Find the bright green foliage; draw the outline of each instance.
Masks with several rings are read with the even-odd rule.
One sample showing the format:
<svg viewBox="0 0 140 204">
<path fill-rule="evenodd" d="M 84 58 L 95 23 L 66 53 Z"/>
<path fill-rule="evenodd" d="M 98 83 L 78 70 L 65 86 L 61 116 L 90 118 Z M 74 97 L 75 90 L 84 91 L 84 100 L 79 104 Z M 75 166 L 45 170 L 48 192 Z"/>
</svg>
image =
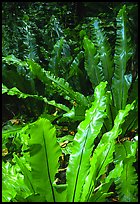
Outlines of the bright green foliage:
<svg viewBox="0 0 140 204">
<path fill-rule="evenodd" d="M 115 118 L 119 110 L 124 109 L 127 103 L 130 99 L 129 94 L 133 95 L 132 96 L 131 102 L 137 98 L 132 93 L 136 91 L 130 89 L 132 84 L 132 73 L 130 73 L 130 69 L 128 66 L 134 54 L 135 47 L 132 43 L 132 39 L 129 27 L 129 19 L 128 21 L 126 6 L 124 5 L 120 10 L 116 18 L 116 34 L 115 51 L 112 47 L 112 51 L 107 37 L 101 21 L 99 18 L 93 18 L 92 22 L 93 28 L 93 42 L 87 38 L 84 38 L 85 60 L 85 68 L 91 82 L 93 86 L 98 85 L 100 81 L 106 80 L 108 83 L 107 89 L 110 91 L 111 96 L 109 96 L 110 104 L 107 109 L 108 109 L 108 119 L 105 120 L 105 129 L 108 130 L 113 126 L 113 122 L 112 122 Z M 128 127 L 129 130 L 131 122 L 129 124 L 130 118 L 129 116 L 128 119 L 124 126 L 123 136 Z M 134 121 L 136 117 L 132 116 L 132 120 Z M 136 125 L 135 125 L 130 127 L 132 128 Z"/>
<path fill-rule="evenodd" d="M 63 2 L 48 2 L 23 5 L 21 1 L 21 14 L 15 19 L 8 10 L 10 18 L 4 17 L 3 28 L 3 65 L 2 70 L 3 78 L 2 91 L 6 108 L 11 112 L 10 98 L 21 110 L 20 101 L 25 106 L 30 107 L 27 112 L 27 118 L 25 123 L 14 125 L 11 119 L 4 125 L 2 135 L 3 160 L 2 185 L 2 202 L 111 202 L 113 197 L 117 195 L 118 201 L 129 202 L 137 202 L 138 188 L 137 189 L 138 178 L 135 166 L 137 165 L 137 142 L 130 131 L 138 128 L 138 96 L 137 92 L 138 84 L 136 53 L 136 43 L 132 34 L 134 26 L 131 25 L 135 8 L 131 6 L 115 7 L 111 15 L 102 13 L 97 17 L 86 18 L 74 28 L 69 21 L 71 14 L 78 9 L 79 4 L 72 2 L 72 9 L 69 15 Z M 21 116 L 18 109 L 18 115 L 13 113 L 16 123 Z M 4 8 L 13 8 L 14 4 L 8 7 L 7 3 Z M 131 140 L 123 142 L 123 138 Z M 80 5 L 90 5 L 89 2 Z M 78 22 L 75 16 L 73 22 Z M 104 16 L 108 18 L 108 25 Z M 24 6 L 28 8 L 24 12 Z M 115 13 L 118 13 L 115 21 Z M 33 114 L 33 119 L 31 118 L 30 114 Z M 58 3 L 60 7 L 57 9 Z"/>
<path fill-rule="evenodd" d="M 108 165 L 113 162 L 113 154 L 115 150 L 115 144 L 116 138 L 122 133 L 121 126 L 130 110 L 134 108 L 134 103 L 127 105 L 124 110 L 120 110 L 115 120 L 112 130 L 103 134 L 98 144 L 95 147 L 94 141 L 98 136 L 101 130 L 106 112 L 105 112 L 107 100 L 106 99 L 106 92 L 105 90 L 107 82 L 102 82 L 95 88 L 94 99 L 91 107 L 86 111 L 85 118 L 79 125 L 70 149 L 70 157 L 66 175 L 66 184 L 60 185 L 54 184 L 55 176 L 59 167 L 59 158 L 62 153 L 61 149 L 57 141 L 55 127 L 47 119 L 41 118 L 28 126 L 27 134 L 29 134 L 29 150 L 30 156 L 27 160 L 31 167 L 27 167 L 24 162 L 15 155 L 14 160 L 19 167 L 24 176 L 25 184 L 29 187 L 28 195 L 22 197 L 22 200 L 31 201 L 43 201 L 41 202 L 50 201 L 55 202 L 59 201 L 64 202 L 75 201 L 106 201 L 106 197 L 110 196 L 113 192 L 108 192 L 109 188 L 114 180 L 123 175 L 125 171 L 129 156 L 134 158 L 137 146 L 133 143 L 131 150 L 126 158 L 122 153 L 122 157 L 118 156 L 120 160 L 116 161 L 115 167 L 103 181 L 101 177 L 107 172 Z M 130 171 L 135 177 L 129 185 L 133 185 L 136 181 L 136 176 L 133 167 L 129 167 Z M 128 186 L 128 190 L 125 194 L 130 194 L 130 190 Z M 14 194 L 15 199 L 18 199 L 18 195 Z M 102 182 L 100 186 L 98 186 L 98 182 Z M 125 183 L 129 181 L 125 176 L 126 180 Z M 135 187 L 133 191 L 137 191 Z M 10 200 L 14 198 L 11 196 Z"/>
<path fill-rule="evenodd" d="M 101 182 L 101 186 L 100 186 L 95 189 L 94 190 L 94 194 L 90 197 L 89 201 L 92 202 L 104 202 L 106 201 L 106 197 L 108 197 L 114 193 L 112 192 L 108 192 L 109 189 L 114 180 L 115 179 L 119 176 L 121 175 L 123 169 L 123 165 L 121 161 L 120 163 L 118 163 L 112 171 L 110 171 L 108 176 L 102 181 Z"/>
<path fill-rule="evenodd" d="M 39 119 L 36 123 L 34 123 L 31 127 L 30 135 L 31 139 L 29 143 L 30 145 L 30 158 L 32 173 L 32 181 L 35 188 L 35 192 L 40 194 L 41 196 L 45 196 L 47 201 L 50 202 L 55 202 L 55 196 L 53 186 L 54 178 L 56 173 L 59 166 L 58 161 L 61 154 L 61 151 L 59 146 L 57 143 L 55 134 L 55 129 L 48 120 L 43 119 Z"/>
<path fill-rule="evenodd" d="M 128 104 L 125 108 L 125 110 L 120 110 L 114 122 L 114 126 L 113 126 L 112 130 L 111 130 L 103 135 L 100 141 L 100 142 L 96 148 L 93 153 L 93 156 L 91 160 L 91 165 L 89 175 L 87 176 L 85 185 L 83 187 L 83 196 L 81 197 L 81 201 L 84 201 L 89 199 L 95 187 L 96 183 L 98 179 L 102 175 L 106 172 L 106 169 L 107 165 L 113 161 L 113 153 L 115 150 L 115 140 L 121 133 L 121 129 L 120 127 L 123 122 L 124 122 L 124 118 L 127 116 L 129 111 L 133 108 L 133 104 Z"/>
<path fill-rule="evenodd" d="M 90 158 L 95 138 L 97 137 L 103 124 L 103 119 L 105 116 L 106 100 L 105 93 L 105 89 L 106 83 L 101 82 L 99 86 L 95 89 L 95 94 L 94 96 L 95 98 L 91 108 L 86 112 L 85 119 L 78 127 L 78 131 L 74 138 L 72 152 L 70 156 L 70 158 L 67 173 L 67 181 L 68 185 L 67 194 L 67 198 L 68 202 L 75 202 L 80 200 L 81 195 L 81 191 L 90 166 Z"/>
<path fill-rule="evenodd" d="M 115 179 L 116 187 L 117 191 L 119 195 L 119 200 L 122 202 L 137 202 L 137 195 L 138 191 L 137 186 L 138 177 L 136 173 L 135 166 L 134 168 L 133 164 L 136 160 L 136 156 L 137 150 L 138 141 L 125 141 L 122 145 L 121 143 L 116 145 L 115 158 L 115 163 L 117 164 L 122 161 L 123 163 L 123 170 L 121 175 Z"/>
<path fill-rule="evenodd" d="M 122 109 L 125 107 L 127 100 L 128 95 L 128 91 L 130 87 L 132 80 L 132 75 L 130 74 L 126 74 L 126 69 L 128 61 L 132 56 L 134 54 L 133 51 L 131 42 L 131 38 L 128 29 L 127 25 L 126 27 L 127 21 L 126 6 L 122 6 L 124 7 L 119 11 L 116 21 L 117 19 L 117 31 L 116 42 L 114 58 L 115 68 L 114 75 L 112 81 L 112 87 L 114 102 L 114 104 L 117 109 L 117 110 Z M 120 99 L 121 97 L 121 101 Z"/>
<path fill-rule="evenodd" d="M 2 162 L 2 193 L 2 202 L 10 202 L 18 195 L 20 195 L 21 198 L 24 198 L 31 194 L 30 190 L 27 187 L 24 182 L 24 178 L 23 176 L 18 170 L 17 166 L 13 166 L 8 162 L 6 163 Z"/>
</svg>

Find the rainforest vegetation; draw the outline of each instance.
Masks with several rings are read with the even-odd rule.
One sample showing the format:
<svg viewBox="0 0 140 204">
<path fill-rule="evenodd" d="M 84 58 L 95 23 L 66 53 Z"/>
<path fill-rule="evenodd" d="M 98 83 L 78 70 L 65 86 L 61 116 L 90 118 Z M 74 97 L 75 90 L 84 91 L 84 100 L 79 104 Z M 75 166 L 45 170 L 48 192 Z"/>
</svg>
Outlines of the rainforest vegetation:
<svg viewBox="0 0 140 204">
<path fill-rule="evenodd" d="M 138 5 L 134 2 L 2 2 L 2 9 L 2 202 L 138 202 L 138 56 Z"/>
</svg>

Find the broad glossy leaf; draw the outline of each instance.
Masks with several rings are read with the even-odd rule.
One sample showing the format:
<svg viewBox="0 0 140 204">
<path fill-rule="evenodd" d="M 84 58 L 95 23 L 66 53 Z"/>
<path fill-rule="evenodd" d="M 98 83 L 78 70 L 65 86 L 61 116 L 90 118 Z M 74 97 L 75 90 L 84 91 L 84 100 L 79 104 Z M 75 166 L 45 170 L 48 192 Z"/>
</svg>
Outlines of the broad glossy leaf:
<svg viewBox="0 0 140 204">
<path fill-rule="evenodd" d="M 121 133 L 121 126 L 124 121 L 125 118 L 128 114 L 131 109 L 133 109 L 133 103 L 127 105 L 124 110 L 120 110 L 118 114 L 115 119 L 113 128 L 108 132 L 104 134 L 103 135 L 99 143 L 93 153 L 92 159 L 91 160 L 91 164 L 89 173 L 86 178 L 86 182 L 83 187 L 83 194 L 81 198 L 83 202 L 89 199 L 96 185 L 97 179 L 106 172 L 106 169 L 107 165 L 113 161 L 113 153 L 115 150 L 115 140 Z"/>
<path fill-rule="evenodd" d="M 117 21 L 117 34 L 115 50 L 114 59 L 115 66 L 114 75 L 112 81 L 112 89 L 113 93 L 114 103 L 117 109 L 117 110 L 122 109 L 125 107 L 128 95 L 128 91 L 130 87 L 132 80 L 132 76 L 130 75 L 125 75 L 128 61 L 133 54 L 133 48 L 132 46 L 130 34 L 128 28 L 128 19 L 126 11 L 126 5 L 123 6 L 123 7 L 119 12 L 116 19 Z"/>
<path fill-rule="evenodd" d="M 138 194 L 138 188 L 137 184 L 138 178 L 135 167 L 134 168 L 133 164 L 136 160 L 136 155 L 138 146 L 138 142 L 136 141 L 125 141 L 124 143 L 116 144 L 115 159 L 115 163 L 117 163 L 121 161 L 123 162 L 123 169 L 122 173 L 119 177 L 115 179 L 116 189 L 119 195 L 119 200 L 122 202 L 136 202 L 138 201 L 138 197 L 137 192 Z"/>
<path fill-rule="evenodd" d="M 32 147 L 30 151 L 31 157 L 30 159 L 31 165 L 32 180 L 35 187 L 35 191 L 41 195 L 41 196 L 45 196 L 47 201 L 50 202 L 54 202 L 56 201 L 54 193 L 53 183 L 55 179 L 55 175 L 59 166 L 59 165 L 58 161 L 61 154 L 61 150 L 59 144 L 57 143 L 55 129 L 47 119 L 40 118 L 39 120 L 34 123 L 35 124 L 31 126 L 30 134 L 31 138 L 30 143 L 31 147 Z"/>
<path fill-rule="evenodd" d="M 131 74 L 129 75 L 125 75 L 119 78 L 120 79 L 115 79 L 115 77 L 113 77 L 112 83 L 112 87 L 114 102 L 114 104 L 117 110 L 123 109 L 125 107 L 128 97 L 128 92 L 132 82 L 132 76 Z"/>
<path fill-rule="evenodd" d="M 136 100 L 135 106 L 133 111 L 131 111 L 123 125 L 123 135 L 126 135 L 124 134 L 132 130 L 138 129 L 138 78 L 135 78 L 137 79 L 133 82 L 131 91 L 129 96 L 128 101 L 130 103 L 134 100 Z"/>
<path fill-rule="evenodd" d="M 107 38 L 105 35 L 104 29 L 102 28 L 101 24 L 101 20 L 99 18 L 95 18 L 93 25 L 94 27 L 95 43 L 97 47 L 97 50 L 99 54 L 102 66 L 102 68 L 104 75 L 105 80 L 111 85 L 111 82 L 114 70 L 113 59 L 112 57 L 111 48 Z"/>
<path fill-rule="evenodd" d="M 112 108 L 113 105 L 111 92 L 109 91 L 108 90 L 106 94 L 107 98 L 107 105 L 106 110 L 107 114 L 107 118 L 105 118 L 104 124 L 107 131 L 111 130 L 113 126 L 113 122 L 114 116 L 111 108 Z"/>
<path fill-rule="evenodd" d="M 93 87 L 94 89 L 101 81 L 105 81 L 105 78 L 104 77 L 102 68 L 99 63 L 99 56 L 96 49 L 94 44 L 87 38 L 85 36 L 84 41 L 85 57 L 85 68 L 86 70 Z"/>
<path fill-rule="evenodd" d="M 98 135 L 103 124 L 103 120 L 106 114 L 105 115 L 106 102 L 105 89 L 107 82 L 102 82 L 96 87 L 94 95 L 95 99 L 90 109 L 86 111 L 85 120 L 81 122 L 79 126 L 78 127 L 78 131 L 75 136 L 73 142 L 72 152 L 70 156 L 67 172 L 67 176 L 66 177 L 68 186 L 67 191 L 67 200 L 68 202 L 72 202 L 79 201 L 81 196 L 83 186 L 86 181 L 86 177 L 89 171 L 90 163 L 90 158 L 94 144 L 94 140 Z"/>
</svg>

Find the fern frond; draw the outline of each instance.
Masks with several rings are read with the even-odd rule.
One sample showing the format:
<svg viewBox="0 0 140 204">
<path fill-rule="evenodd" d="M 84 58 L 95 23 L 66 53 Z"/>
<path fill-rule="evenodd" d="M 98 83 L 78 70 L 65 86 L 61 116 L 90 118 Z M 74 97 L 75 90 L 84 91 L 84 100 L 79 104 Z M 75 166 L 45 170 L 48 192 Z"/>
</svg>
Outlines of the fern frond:
<svg viewBox="0 0 140 204">
<path fill-rule="evenodd" d="M 132 76 L 131 74 L 127 75 L 124 73 L 126 73 L 127 63 L 133 54 L 132 44 L 131 41 L 131 37 L 128 28 L 127 23 L 128 23 L 127 19 L 126 6 L 124 5 L 123 7 L 119 12 L 116 19 L 117 21 L 117 34 L 115 50 L 114 59 L 115 66 L 114 75 L 112 81 L 112 89 L 113 93 L 114 105 L 116 106 L 117 110 L 122 109 L 125 107 L 127 101 L 128 95 L 128 91 L 130 87 L 132 80 Z"/>
<path fill-rule="evenodd" d="M 114 193 L 112 192 L 108 192 L 109 189 L 114 180 L 115 179 L 119 177 L 117 176 L 120 176 L 123 170 L 123 165 L 122 161 L 120 162 L 117 164 L 116 164 L 114 169 L 110 171 L 108 175 L 104 180 L 105 181 L 102 181 L 100 186 L 98 186 L 95 190 L 94 188 L 94 192 L 92 196 L 90 197 L 89 202 L 106 202 L 106 198 L 112 194 Z"/>
<path fill-rule="evenodd" d="M 56 107 L 67 112 L 71 111 L 70 110 L 68 107 L 62 104 L 56 103 L 55 100 L 47 101 L 49 100 L 45 97 L 36 95 L 27 94 L 22 92 L 18 89 L 15 87 L 14 87 L 10 89 L 9 89 L 4 85 L 2 83 L 2 94 L 7 93 L 7 94 L 12 96 L 17 95 L 18 98 L 28 98 L 26 97 L 34 98 L 38 100 L 41 100 L 48 104 Z"/>
<path fill-rule="evenodd" d="M 89 39 L 85 37 L 84 40 L 85 57 L 85 68 L 86 70 L 93 87 L 94 89 L 101 81 L 105 81 L 105 78 L 104 77 L 102 68 L 99 62 L 99 56 L 96 49 L 94 45 Z"/>
<path fill-rule="evenodd" d="M 82 59 L 83 55 L 83 53 L 81 50 L 77 55 L 72 62 L 70 66 L 70 69 L 68 78 L 69 80 L 72 76 L 77 75 L 79 74 L 77 73 L 81 71 L 80 70 L 78 67 L 79 64 L 81 59 Z"/>
<path fill-rule="evenodd" d="M 35 192 L 40 194 L 41 196 L 45 196 L 47 201 L 49 202 L 53 202 L 57 201 L 57 198 L 55 197 L 55 193 L 54 189 L 53 184 L 57 170 L 58 170 L 59 164 L 58 160 L 62 153 L 59 145 L 57 142 L 56 135 L 56 131 L 55 127 L 51 124 L 49 120 L 42 118 L 40 118 L 31 126 L 30 133 L 31 138 L 29 142 L 30 146 L 30 158 L 31 166 L 32 182 L 34 186 L 35 190 Z"/>
<path fill-rule="evenodd" d="M 51 72 L 52 73 L 56 76 L 58 77 L 59 75 L 59 65 L 61 58 L 61 54 L 63 47 L 64 42 L 64 38 L 60 38 L 62 39 L 58 40 L 56 44 L 55 44 L 52 52 L 52 56 L 49 63 L 48 67 Z"/>
<path fill-rule="evenodd" d="M 88 173 L 88 170 L 90 166 L 90 158 L 94 144 L 94 140 L 98 135 L 103 124 L 103 120 L 105 116 L 106 100 L 105 92 L 106 82 L 101 82 L 96 88 L 94 93 L 95 99 L 90 109 L 86 111 L 85 120 L 81 122 L 79 126 L 78 127 L 78 131 L 75 136 L 73 142 L 72 153 L 71 153 L 67 171 L 67 175 L 66 175 L 68 187 L 67 190 L 67 200 L 68 202 L 72 202 L 79 201 L 81 197 L 81 193 L 83 186 L 85 182 L 85 179 Z"/>
<path fill-rule="evenodd" d="M 70 48 L 67 42 L 64 38 L 63 36 L 61 39 L 57 41 L 53 48 L 51 55 L 51 57 L 49 61 L 48 67 L 48 71 L 52 71 L 50 72 L 55 75 L 57 77 L 64 77 L 66 79 L 68 78 L 68 74 L 69 70 L 67 68 L 66 70 L 66 66 L 68 68 L 70 63 L 72 59 L 72 56 L 70 54 Z"/>
<path fill-rule="evenodd" d="M 100 177 L 102 175 L 106 172 L 106 169 L 107 165 L 113 161 L 113 153 L 115 150 L 115 140 L 121 132 L 121 126 L 123 123 L 125 118 L 128 114 L 130 110 L 134 108 L 134 103 L 127 105 L 124 110 L 120 110 L 118 114 L 115 119 L 113 128 L 108 132 L 107 132 L 104 134 L 103 135 L 100 141 L 100 142 L 94 151 L 93 154 L 91 161 L 91 165 L 89 173 L 86 179 L 86 181 L 83 187 L 83 194 L 81 198 L 82 201 L 89 200 L 90 197 L 96 185 L 97 181 Z"/>
<path fill-rule="evenodd" d="M 97 52 L 99 53 L 100 61 L 101 59 L 102 68 L 104 75 L 105 80 L 108 81 L 109 85 L 111 85 L 111 82 L 114 70 L 113 60 L 111 50 L 111 48 L 106 36 L 104 30 L 101 26 L 101 20 L 99 18 L 95 18 L 94 21 L 93 25 L 94 29 L 95 43 L 95 44 L 97 47 Z"/>
<path fill-rule="evenodd" d="M 31 22 L 24 20 L 23 21 L 23 28 L 22 26 L 23 31 L 22 29 L 23 35 L 23 43 L 25 47 L 24 52 L 24 59 L 31 59 L 35 61 L 38 61 L 39 59 L 39 57 L 37 53 L 37 47 L 36 40 L 34 36 L 34 34 L 31 29 L 32 25 L 31 27 Z"/>
<path fill-rule="evenodd" d="M 137 202 L 138 200 L 138 194 L 137 196 L 138 190 L 138 185 L 137 187 L 138 177 L 135 168 L 133 165 L 134 162 L 136 162 L 136 155 L 138 142 L 136 141 L 125 141 L 124 143 L 116 144 L 115 159 L 115 163 L 117 163 L 121 161 L 123 162 L 123 170 L 121 174 L 122 175 L 115 179 L 116 189 L 118 193 L 119 197 L 119 201 L 124 202 Z"/>
<path fill-rule="evenodd" d="M 45 84 L 47 83 L 48 79 L 52 81 L 52 86 L 54 86 L 60 94 L 64 96 L 67 100 L 74 101 L 75 101 L 79 104 L 83 105 L 84 106 L 88 106 L 88 101 L 86 97 L 82 94 L 78 92 L 72 91 L 74 90 L 70 87 L 69 83 L 62 78 L 59 78 L 55 76 L 49 71 L 45 71 L 40 65 L 36 63 L 31 60 L 27 60 L 29 67 L 33 73 L 35 75 Z"/>
<path fill-rule="evenodd" d="M 15 64 L 21 66 L 28 66 L 27 62 L 25 61 L 23 61 L 17 58 L 13 55 L 9 55 L 5 57 L 2 57 L 3 62 L 7 63 L 8 64 Z"/>
</svg>

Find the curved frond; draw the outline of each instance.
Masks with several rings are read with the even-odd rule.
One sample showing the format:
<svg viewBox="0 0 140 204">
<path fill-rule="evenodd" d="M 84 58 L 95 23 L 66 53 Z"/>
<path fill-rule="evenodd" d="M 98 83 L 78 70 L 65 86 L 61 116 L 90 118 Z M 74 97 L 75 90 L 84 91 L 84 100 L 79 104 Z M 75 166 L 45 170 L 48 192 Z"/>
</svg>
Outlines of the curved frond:
<svg viewBox="0 0 140 204">
<path fill-rule="evenodd" d="M 55 195 L 54 191 L 53 184 L 55 177 L 55 175 L 58 169 L 59 165 L 58 160 L 62 153 L 59 145 L 56 138 L 55 127 L 52 126 L 49 120 L 41 118 L 39 120 L 34 123 L 31 127 L 30 132 L 30 136 L 31 138 L 29 142 L 30 146 L 30 157 L 31 167 L 32 181 L 34 185 L 35 191 L 41 195 L 46 197 L 47 202 L 55 202 Z"/>
<path fill-rule="evenodd" d="M 95 190 L 94 188 L 94 192 L 93 194 L 90 198 L 89 201 L 92 202 L 106 202 L 106 198 L 112 194 L 114 193 L 112 192 L 108 192 L 109 189 L 114 180 L 115 179 L 119 177 L 117 176 L 120 176 L 122 172 L 123 168 L 123 164 L 122 161 L 120 162 L 117 164 L 116 164 L 114 169 L 109 172 L 109 174 L 104 180 L 101 184 L 102 185 L 98 186 Z"/>
<path fill-rule="evenodd" d="M 81 198 L 82 201 L 85 201 L 89 199 L 96 185 L 97 181 L 100 177 L 102 175 L 106 172 L 106 169 L 107 165 L 113 161 L 113 153 L 115 150 L 115 140 L 121 133 L 121 126 L 123 123 L 125 118 L 128 114 L 130 110 L 134 108 L 133 103 L 127 105 L 124 110 L 120 110 L 118 114 L 115 119 L 113 129 L 108 132 L 104 134 L 103 135 L 100 141 L 100 142 L 94 151 L 93 154 L 91 161 L 91 165 L 89 173 L 87 176 L 85 185 L 83 187 L 83 194 Z"/>
<path fill-rule="evenodd" d="M 126 6 L 124 5 L 122 9 L 121 8 L 116 18 L 117 22 L 117 34 L 115 50 L 114 59 L 115 66 L 114 75 L 112 81 L 112 89 L 113 93 L 114 105 L 116 106 L 117 110 L 122 109 L 125 107 L 128 95 L 128 91 L 130 87 L 132 80 L 132 76 L 130 75 L 125 75 L 128 61 L 133 54 L 132 44 L 131 41 L 131 37 L 128 28 L 128 23 L 127 19 Z"/>
<path fill-rule="evenodd" d="M 15 87 L 14 87 L 10 89 L 9 89 L 4 85 L 2 83 L 2 94 L 7 93 L 7 94 L 12 96 L 17 95 L 18 98 L 25 98 L 29 97 L 34 98 L 38 100 L 41 100 L 48 104 L 56 107 L 67 112 L 68 112 L 70 111 L 68 107 L 62 104 L 59 104 L 55 102 L 55 100 L 48 101 L 46 97 L 35 95 L 27 94 L 20 91 L 20 90 Z"/>
<path fill-rule="evenodd" d="M 94 95 L 95 99 L 90 109 L 86 111 L 85 120 L 81 122 L 79 126 L 78 127 L 78 131 L 75 136 L 73 142 L 72 152 L 70 156 L 67 172 L 66 176 L 67 180 L 68 187 L 67 190 L 67 200 L 68 202 L 72 202 L 79 201 L 81 196 L 83 186 L 85 182 L 86 177 L 88 173 L 90 165 L 90 158 L 94 144 L 94 140 L 98 135 L 100 131 L 103 124 L 103 120 L 105 116 L 106 100 L 105 92 L 106 82 L 102 82 L 96 87 Z"/>
<path fill-rule="evenodd" d="M 80 70 L 78 66 L 80 62 L 81 58 L 82 60 L 83 55 L 83 51 L 80 51 L 77 55 L 72 62 L 70 66 L 70 69 L 68 78 L 69 80 L 72 76 L 77 75 L 79 74 L 77 73 L 81 71 Z"/>
<path fill-rule="evenodd" d="M 59 62 L 61 59 L 61 53 L 63 48 L 64 38 L 60 38 L 62 39 L 58 40 L 54 46 L 54 48 L 52 52 L 52 56 L 51 58 L 48 66 L 51 72 L 57 76 L 59 75 Z"/>
<path fill-rule="evenodd" d="M 123 170 L 121 174 L 118 178 L 115 179 L 116 189 L 118 193 L 119 197 L 119 201 L 124 202 L 137 202 L 138 200 L 138 194 L 137 196 L 138 190 L 138 185 L 137 187 L 138 177 L 135 168 L 133 165 L 133 164 L 136 160 L 136 155 L 138 142 L 136 141 L 125 141 L 124 143 L 116 144 L 115 159 L 115 163 L 117 163 L 121 161 L 123 162 Z"/>
<path fill-rule="evenodd" d="M 94 89 L 101 81 L 105 81 L 105 78 L 104 77 L 102 68 L 99 62 L 99 56 L 96 49 L 94 45 L 89 39 L 85 37 L 84 40 L 85 57 L 85 68 L 86 70 L 93 87 Z"/>
<path fill-rule="evenodd" d="M 86 106 L 88 106 L 88 101 L 86 97 L 82 94 L 78 92 L 73 91 L 73 89 L 72 89 L 67 81 L 65 81 L 65 79 L 54 76 L 50 71 L 46 71 L 38 64 L 31 60 L 28 60 L 29 67 L 33 73 L 35 75 L 45 84 L 47 83 L 48 79 L 52 81 L 52 86 L 54 86 L 60 94 L 62 94 L 66 99 L 71 101 L 71 100 L 75 101 L 79 104 Z"/>
<path fill-rule="evenodd" d="M 104 30 L 101 26 L 101 20 L 99 18 L 95 18 L 93 25 L 94 29 L 95 43 L 98 49 L 96 50 L 98 51 L 102 66 L 102 68 L 104 75 L 105 80 L 108 81 L 109 85 L 111 85 L 111 82 L 114 70 L 113 58 L 112 57 L 111 48 L 106 36 Z"/>
<path fill-rule="evenodd" d="M 53 73 L 56 77 L 57 75 L 57 77 L 62 75 L 65 70 L 63 67 L 65 67 L 66 63 L 70 62 L 71 60 L 70 52 L 70 48 L 68 44 L 67 44 L 65 39 L 63 37 L 59 40 L 58 40 L 54 46 L 53 50 L 51 54 L 51 58 L 50 58 L 48 67 L 52 74 Z"/>
</svg>

